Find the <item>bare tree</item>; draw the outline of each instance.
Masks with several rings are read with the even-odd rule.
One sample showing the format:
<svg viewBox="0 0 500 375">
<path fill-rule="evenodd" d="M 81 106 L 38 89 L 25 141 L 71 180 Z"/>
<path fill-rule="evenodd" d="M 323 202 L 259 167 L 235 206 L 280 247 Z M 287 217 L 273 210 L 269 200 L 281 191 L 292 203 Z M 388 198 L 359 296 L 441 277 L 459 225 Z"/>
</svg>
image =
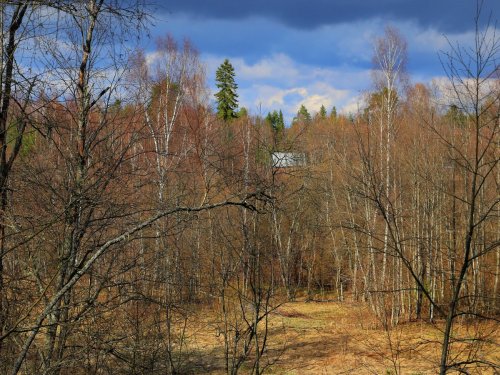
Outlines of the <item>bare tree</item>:
<svg viewBox="0 0 500 375">
<path fill-rule="evenodd" d="M 463 251 L 457 255 L 458 260 L 456 271 L 451 274 L 451 294 L 446 317 L 440 367 L 440 373 L 444 374 L 451 370 L 461 371 L 471 365 L 498 367 L 494 364 L 483 362 L 481 358 L 469 358 L 465 361 L 451 359 L 450 347 L 455 340 L 453 325 L 457 318 L 464 315 L 482 316 L 463 303 L 465 297 L 463 293 L 467 280 L 475 270 L 476 262 L 491 253 L 499 251 L 500 242 L 498 231 L 490 233 L 483 230 L 492 225 L 498 225 L 496 218 L 500 201 L 498 196 L 486 196 L 484 192 L 490 184 L 494 184 L 499 161 L 498 150 L 494 148 L 498 140 L 500 125 L 500 93 L 498 89 L 500 42 L 494 27 L 480 28 L 481 2 L 478 1 L 475 22 L 475 33 L 473 47 L 469 48 L 449 43 L 450 51 L 444 54 L 443 64 L 451 86 L 450 101 L 460 109 L 467 117 L 465 133 L 467 137 L 464 144 L 455 143 L 438 129 L 431 126 L 431 129 L 450 150 L 453 167 L 458 169 L 464 178 L 465 188 L 462 195 L 453 190 L 449 193 L 453 199 L 458 199 L 464 207 L 465 218 L 464 227 L 458 233 Z"/>
<path fill-rule="evenodd" d="M 17 98 L 23 103 L 29 102 L 19 96 L 25 94 L 24 89 L 29 94 L 33 87 L 32 77 L 26 78 L 27 86 L 18 87 L 16 78 L 21 78 L 16 57 L 16 51 L 23 37 L 23 25 L 29 21 L 31 10 L 26 2 L 21 2 L 16 5 L 3 2 L 0 5 L 0 85 L 1 89 L 0 94 L 0 338 L 4 334 L 8 309 L 7 296 L 5 292 L 4 279 L 4 257 L 6 253 L 6 246 L 5 242 L 7 219 L 6 213 L 8 206 L 8 183 L 13 164 L 20 151 L 23 137 L 28 120 L 22 114 L 18 114 L 18 121 L 13 119 L 17 116 L 13 114 Z M 9 134 L 15 133 L 14 140 L 9 140 Z M 0 340 L 0 359 L 2 356 L 2 340 Z M 8 144 L 13 141 L 13 145 Z"/>
<path fill-rule="evenodd" d="M 53 154 L 65 162 L 58 165 L 67 167 L 56 171 L 57 176 L 68 183 L 63 186 L 54 186 L 51 180 L 44 188 L 43 193 L 52 193 L 51 203 L 61 210 L 53 216 L 51 225 L 41 224 L 41 228 L 47 228 L 61 222 L 58 218 L 63 217 L 60 233 L 54 238 L 61 238 L 61 242 L 54 241 L 54 253 L 58 255 L 58 264 L 50 282 L 44 286 L 46 279 L 40 271 L 40 263 L 32 270 L 40 288 L 40 302 L 45 301 L 50 307 L 42 321 L 47 317 L 49 321 L 44 349 L 40 351 L 45 372 L 58 374 L 72 327 L 71 322 L 78 319 L 78 313 L 72 317 L 71 308 L 74 302 L 71 280 L 79 266 L 83 264 L 92 252 L 85 245 L 99 209 L 95 201 L 103 197 L 115 174 L 117 166 L 123 161 L 125 147 L 114 155 L 105 169 L 96 158 L 111 151 L 116 151 L 112 138 L 113 129 L 109 127 L 109 101 L 116 87 L 117 71 L 104 79 L 100 72 L 118 65 L 110 58 L 98 61 L 104 47 L 116 42 L 109 32 L 109 21 L 115 20 L 117 26 L 127 20 L 141 24 L 145 15 L 137 3 L 119 7 L 115 1 L 88 1 L 74 2 L 21 2 L 13 8 L 13 23 L 9 29 L 7 69 L 6 91 L 3 101 L 6 117 L 11 95 L 12 75 L 15 48 L 17 44 L 16 33 L 26 12 L 35 7 L 45 14 L 49 14 L 46 24 L 34 24 L 38 46 L 46 53 L 37 57 L 46 64 L 46 70 L 38 73 L 46 80 L 50 74 L 53 92 L 59 92 L 51 103 L 48 111 L 40 111 L 45 129 L 38 128 L 40 133 L 50 141 L 46 156 Z M 6 178 L 22 143 L 26 121 L 20 121 L 18 126 L 14 149 L 5 165 Z M 11 323 L 2 336 L 2 340 L 16 333 L 29 317 L 29 313 L 39 303 L 35 302 L 23 319 Z M 54 284 L 54 295 L 62 294 L 50 303 L 48 286 Z M 50 169 L 47 165 L 33 163 L 30 168 L 41 168 L 38 172 Z M 26 353 L 18 357 L 14 372 L 18 371 Z M 55 119 L 54 113 L 60 116 L 56 121 L 57 129 L 51 133 L 54 123 L 46 120 Z M 54 34 L 42 32 L 43 26 L 55 30 Z M 47 98 L 42 91 L 37 100 L 42 103 Z M 30 176 L 23 181 L 29 186 L 32 181 Z M 23 233 L 20 237 L 21 244 L 27 241 Z M 18 231 L 23 226 L 22 221 L 16 223 Z M 29 95 L 21 103 L 31 103 Z M 59 199 L 66 201 L 60 206 L 56 203 Z M 4 156 L 7 156 L 7 145 L 4 146 Z M 40 325 L 31 332 L 39 332 Z M 40 221 L 45 220 L 45 215 L 40 215 Z M 27 242 L 36 237 L 35 233 Z M 40 194 L 40 199 L 47 194 Z"/>
<path fill-rule="evenodd" d="M 364 225 L 354 224 L 354 229 L 369 238 L 383 251 L 382 274 L 389 254 L 392 259 L 392 285 L 378 283 L 378 292 L 384 295 L 382 308 L 390 301 L 392 323 L 404 306 L 405 292 L 415 290 L 411 284 L 404 284 L 404 270 L 416 287 L 416 301 L 417 316 L 421 317 L 423 298 L 428 302 L 431 320 L 435 314 L 445 319 L 440 366 L 440 373 L 444 374 L 451 370 L 466 371 L 470 366 L 495 368 L 496 365 L 478 356 L 476 344 L 489 334 L 480 332 L 472 339 L 463 339 L 452 329 L 458 317 L 492 318 L 487 309 L 479 307 L 482 302 L 489 306 L 488 297 L 481 293 L 478 281 L 481 277 L 484 261 L 498 250 L 499 243 L 496 216 L 499 200 L 494 193 L 495 175 L 499 160 L 495 145 L 498 139 L 499 123 L 498 63 L 499 41 L 493 29 L 479 29 L 480 4 L 478 4 L 474 45 L 470 49 L 457 45 L 450 44 L 451 51 L 444 54 L 443 62 L 450 84 L 446 97 L 446 105 L 452 104 L 462 115 L 453 121 L 461 121 L 462 125 L 447 127 L 438 121 L 428 105 L 413 103 L 414 108 L 425 108 L 426 113 L 418 112 L 418 121 L 423 127 L 417 129 L 413 149 L 423 154 L 420 158 L 415 153 L 410 159 L 404 153 L 404 144 L 391 144 L 391 159 L 380 159 L 388 150 L 377 151 L 378 147 L 369 129 L 355 129 L 359 137 L 358 148 L 363 170 L 353 183 L 358 194 L 373 207 L 385 228 L 382 234 Z M 452 351 L 454 343 L 463 344 L 468 341 L 467 354 Z M 406 168 L 413 170 L 409 185 L 403 174 Z M 442 211 L 448 198 L 451 200 L 451 214 Z M 443 223 L 451 236 L 450 242 L 441 232 Z M 416 215 L 416 220 L 409 226 L 407 222 L 408 215 Z M 406 191 L 414 191 L 414 197 L 406 197 Z M 439 282 L 441 293 L 436 293 Z M 433 136 L 424 136 L 428 130 Z M 447 256 L 449 267 L 443 260 Z M 406 136 L 413 134 L 405 129 Z M 398 138 L 401 143 L 405 137 Z"/>
<path fill-rule="evenodd" d="M 397 195 L 397 183 L 394 171 L 394 144 L 397 131 L 397 111 L 403 94 L 402 89 L 406 83 L 407 78 L 406 74 L 407 52 L 406 42 L 396 29 L 387 27 L 383 38 L 376 40 L 375 51 L 373 59 L 375 64 L 374 80 L 379 93 L 375 98 L 379 103 L 375 104 L 376 118 L 380 127 L 380 172 L 383 176 L 385 193 L 387 197 Z M 386 274 L 389 251 L 389 228 L 386 222 L 384 232 L 384 244 L 381 274 L 378 286 L 383 290 L 386 288 Z M 391 279 L 396 280 L 396 274 Z M 389 209 L 386 204 L 385 210 Z M 397 321 L 396 316 L 393 321 Z"/>
</svg>

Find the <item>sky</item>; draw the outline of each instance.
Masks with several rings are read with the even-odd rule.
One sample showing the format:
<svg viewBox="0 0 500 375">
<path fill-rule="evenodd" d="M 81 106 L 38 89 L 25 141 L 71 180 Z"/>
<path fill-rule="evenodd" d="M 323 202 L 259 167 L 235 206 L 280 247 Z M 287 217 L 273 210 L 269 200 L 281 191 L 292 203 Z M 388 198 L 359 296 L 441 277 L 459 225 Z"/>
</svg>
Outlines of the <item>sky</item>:
<svg viewBox="0 0 500 375">
<path fill-rule="evenodd" d="M 168 0 L 157 5 L 150 41 L 147 52 L 152 53 L 155 38 L 169 34 L 179 41 L 188 38 L 198 50 L 206 67 L 208 86 L 215 93 L 215 70 L 227 57 L 235 67 L 240 106 L 246 107 L 252 114 L 265 116 L 268 111 L 281 109 L 289 122 L 302 103 L 314 114 L 323 104 L 329 112 L 333 105 L 342 113 L 355 113 L 362 105 L 363 94 L 373 88 L 371 73 L 374 40 L 383 35 L 385 27 L 389 25 L 398 29 L 408 43 L 408 71 L 412 82 L 429 83 L 444 76 L 438 52 L 449 50 L 448 41 L 465 45 L 473 41 L 476 0 L 251 0 Z M 490 15 L 493 21 L 500 16 L 500 0 L 484 0 L 480 25 L 484 27 Z"/>
</svg>

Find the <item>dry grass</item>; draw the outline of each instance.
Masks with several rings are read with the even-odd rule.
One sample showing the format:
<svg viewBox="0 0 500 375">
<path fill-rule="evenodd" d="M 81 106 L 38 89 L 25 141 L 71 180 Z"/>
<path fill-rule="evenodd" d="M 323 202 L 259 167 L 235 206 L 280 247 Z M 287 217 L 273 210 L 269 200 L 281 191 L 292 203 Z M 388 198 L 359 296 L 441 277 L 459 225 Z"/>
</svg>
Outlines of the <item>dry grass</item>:
<svg viewBox="0 0 500 375">
<path fill-rule="evenodd" d="M 441 335 L 438 324 L 434 325 L 422 322 L 416 322 L 403 324 L 385 331 L 367 307 L 361 304 L 330 302 L 293 302 L 282 306 L 272 313 L 270 321 L 270 333 L 269 342 L 270 356 L 277 361 L 267 371 L 272 374 L 436 374 L 439 359 Z M 192 355 L 187 357 L 203 359 L 201 361 L 190 363 L 190 372 L 215 374 L 224 373 L 222 365 L 222 337 L 217 338 L 215 312 L 208 309 L 198 314 L 191 325 L 187 346 Z M 482 345 L 478 354 L 495 363 L 500 363 L 500 348 L 493 343 Z M 477 330 L 492 333 L 490 338 L 497 339 L 494 335 L 498 327 L 483 323 L 480 327 L 474 325 L 458 327 L 458 332 L 462 335 L 473 334 Z M 475 373 L 494 374 L 484 370 Z M 455 347 L 456 352 L 466 348 Z"/>
</svg>

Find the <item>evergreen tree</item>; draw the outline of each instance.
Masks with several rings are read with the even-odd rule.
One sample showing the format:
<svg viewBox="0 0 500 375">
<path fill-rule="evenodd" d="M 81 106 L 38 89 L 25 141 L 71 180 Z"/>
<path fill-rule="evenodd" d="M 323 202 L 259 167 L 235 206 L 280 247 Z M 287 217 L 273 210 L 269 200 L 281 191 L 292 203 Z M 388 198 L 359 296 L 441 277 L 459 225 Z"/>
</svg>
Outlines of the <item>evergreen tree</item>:
<svg viewBox="0 0 500 375">
<path fill-rule="evenodd" d="M 444 117 L 450 124 L 453 124 L 461 127 L 465 126 L 467 119 L 467 118 L 463 111 L 461 111 L 457 105 L 453 104 L 452 104 L 446 113 Z"/>
<path fill-rule="evenodd" d="M 301 105 L 301 106 L 298 112 L 297 111 L 297 115 L 294 119 L 294 121 L 299 121 L 310 122 L 311 120 L 311 116 L 307 109 L 304 105 Z"/>
<path fill-rule="evenodd" d="M 269 112 L 266 117 L 266 120 L 272 128 L 274 128 L 275 118 L 274 113 L 275 115 L 275 111 L 273 112 Z"/>
<path fill-rule="evenodd" d="M 331 111 L 330 113 L 330 117 L 332 120 L 336 120 L 337 116 L 337 110 L 335 106 L 333 106 Z"/>
<path fill-rule="evenodd" d="M 283 114 L 281 110 L 279 112 L 278 123 L 280 132 L 281 131 L 283 131 L 285 127 L 285 124 Z"/>
<path fill-rule="evenodd" d="M 270 111 L 266 117 L 266 121 L 268 122 L 275 133 L 281 133 L 284 129 L 285 127 L 283 115 L 281 109 L 279 112 L 275 111 L 271 112 Z"/>
<path fill-rule="evenodd" d="M 321 119 L 326 119 L 326 113 L 327 115 L 326 108 L 323 106 L 325 105 L 321 105 L 319 113 Z"/>
<path fill-rule="evenodd" d="M 237 114 L 238 119 L 239 118 L 243 118 L 248 116 L 248 111 L 245 107 L 241 107 Z"/>
<path fill-rule="evenodd" d="M 273 134 L 273 141 L 274 139 L 273 149 L 276 150 L 279 146 L 283 137 L 284 133 L 285 126 L 284 121 L 283 114 L 281 110 L 278 113 L 275 109 L 273 112 L 269 112 L 267 116 L 266 115 L 266 120 L 270 126 L 272 130 Z"/>
<path fill-rule="evenodd" d="M 219 90 L 215 95 L 217 99 L 217 116 L 225 121 L 233 119 L 238 117 L 236 110 L 238 106 L 238 96 L 236 92 L 238 87 L 235 81 L 235 74 L 234 69 L 228 59 L 225 59 L 216 72 L 216 85 Z"/>
</svg>

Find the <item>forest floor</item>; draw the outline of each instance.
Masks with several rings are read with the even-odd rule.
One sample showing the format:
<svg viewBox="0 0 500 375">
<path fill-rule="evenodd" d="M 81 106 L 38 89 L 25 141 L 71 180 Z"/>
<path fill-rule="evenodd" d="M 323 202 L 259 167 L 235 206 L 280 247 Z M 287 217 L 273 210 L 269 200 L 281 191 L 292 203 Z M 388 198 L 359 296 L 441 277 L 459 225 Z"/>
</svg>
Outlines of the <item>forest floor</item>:
<svg viewBox="0 0 500 375">
<path fill-rule="evenodd" d="M 388 330 L 378 321 L 366 305 L 346 302 L 300 302 L 285 303 L 270 315 L 268 346 L 269 350 L 267 360 L 273 362 L 265 373 L 294 375 L 305 374 L 423 374 L 436 374 L 439 361 L 442 336 L 440 323 L 413 322 L 401 324 Z M 186 358 L 203 358 L 203 363 L 185 363 L 187 372 L 197 374 L 217 374 L 224 373 L 222 349 L 222 335 L 217 333 L 213 312 L 208 311 L 198 315 L 197 329 L 187 334 Z M 484 323 L 469 325 L 463 323 L 457 325 L 457 332 L 464 337 L 471 337 L 477 332 L 488 333 L 489 344 L 475 345 L 476 355 L 496 364 L 500 364 L 500 348 L 498 344 L 498 335 L 500 331 L 498 325 Z M 495 374 L 492 370 L 479 370 L 473 374 Z M 244 365 L 239 373 L 248 373 Z M 455 347 L 455 352 L 465 348 Z M 462 358 L 468 354 L 462 350 Z"/>
</svg>

